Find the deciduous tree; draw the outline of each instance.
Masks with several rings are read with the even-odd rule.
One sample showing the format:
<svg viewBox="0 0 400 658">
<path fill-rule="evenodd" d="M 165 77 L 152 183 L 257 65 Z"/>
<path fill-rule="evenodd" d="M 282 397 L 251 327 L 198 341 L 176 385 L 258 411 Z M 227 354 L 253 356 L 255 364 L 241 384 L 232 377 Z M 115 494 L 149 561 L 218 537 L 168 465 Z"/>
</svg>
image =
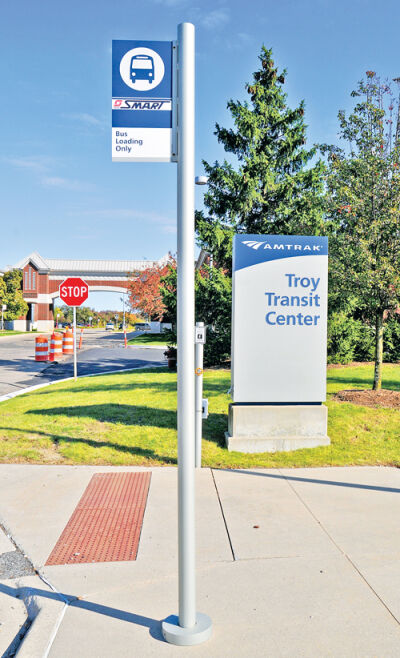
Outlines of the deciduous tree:
<svg viewBox="0 0 400 658">
<path fill-rule="evenodd" d="M 0 296 L 3 295 L 2 303 L 7 305 L 7 309 L 4 314 L 4 320 L 13 320 L 17 319 L 21 316 L 26 314 L 28 310 L 28 306 L 23 297 L 22 292 L 22 272 L 19 270 L 11 270 L 4 273 L 3 277 L 1 277 L 3 285 L 3 293 L 0 287 Z"/>
<path fill-rule="evenodd" d="M 151 320 L 162 320 L 166 313 L 166 308 L 160 290 L 160 281 L 169 271 L 169 267 L 175 268 L 175 263 L 171 261 L 171 265 L 154 266 L 147 268 L 138 274 L 133 274 L 129 283 L 128 290 L 129 302 L 133 312 L 138 310 L 145 315 Z"/>
<path fill-rule="evenodd" d="M 375 367 L 373 389 L 381 389 L 384 323 L 400 306 L 400 137 L 399 104 L 389 83 L 381 81 L 374 71 L 367 71 L 366 76 L 351 95 L 357 100 L 354 109 L 348 117 L 344 111 L 339 111 L 340 137 L 345 143 L 345 148 L 327 147 L 322 148 L 328 153 L 329 169 L 327 179 L 328 196 L 327 209 L 330 230 L 331 284 L 338 293 L 344 304 L 356 298 L 358 310 L 362 317 L 375 325 Z"/>
</svg>

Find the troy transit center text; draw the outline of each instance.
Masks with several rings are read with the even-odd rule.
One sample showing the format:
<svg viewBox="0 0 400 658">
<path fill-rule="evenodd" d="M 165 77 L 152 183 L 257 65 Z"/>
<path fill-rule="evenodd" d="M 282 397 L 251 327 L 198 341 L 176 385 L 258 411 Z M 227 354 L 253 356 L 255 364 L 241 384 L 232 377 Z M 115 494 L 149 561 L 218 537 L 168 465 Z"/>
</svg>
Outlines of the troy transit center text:
<svg viewBox="0 0 400 658">
<path fill-rule="evenodd" d="M 320 281 L 320 277 L 297 276 L 294 272 L 283 275 L 287 278 L 286 283 L 290 290 L 298 294 L 279 295 L 274 292 L 267 291 L 265 294 L 268 308 L 292 307 L 291 309 L 310 307 L 316 308 L 320 306 L 321 297 L 318 293 L 318 288 Z M 317 325 L 320 319 L 320 315 L 315 313 L 311 314 L 307 314 L 300 312 L 287 314 L 281 313 L 276 310 L 268 310 L 265 316 L 265 320 L 268 325 L 280 325 L 313 326 Z"/>
</svg>

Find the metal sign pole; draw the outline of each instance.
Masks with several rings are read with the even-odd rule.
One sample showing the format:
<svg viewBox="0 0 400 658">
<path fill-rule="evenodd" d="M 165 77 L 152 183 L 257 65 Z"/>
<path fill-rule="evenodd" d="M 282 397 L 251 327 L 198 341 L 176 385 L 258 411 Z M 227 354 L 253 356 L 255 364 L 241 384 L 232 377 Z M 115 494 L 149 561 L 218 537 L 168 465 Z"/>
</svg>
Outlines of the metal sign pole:
<svg viewBox="0 0 400 658">
<path fill-rule="evenodd" d="M 177 253 L 178 257 L 177 306 L 178 422 L 178 544 L 179 566 L 179 621 L 173 616 L 162 622 L 163 637 L 170 643 L 187 646 L 201 643 L 210 637 L 212 625 L 208 616 L 196 612 L 195 553 L 195 490 L 194 419 L 195 415 L 193 330 L 194 326 L 194 109 L 195 60 L 194 55 L 194 26 L 188 22 L 178 25 L 178 154 L 177 205 Z"/>
<path fill-rule="evenodd" d="M 77 378 L 77 354 L 76 333 L 76 306 L 74 306 L 73 309 L 73 340 L 74 362 L 74 379 L 76 382 Z"/>
</svg>

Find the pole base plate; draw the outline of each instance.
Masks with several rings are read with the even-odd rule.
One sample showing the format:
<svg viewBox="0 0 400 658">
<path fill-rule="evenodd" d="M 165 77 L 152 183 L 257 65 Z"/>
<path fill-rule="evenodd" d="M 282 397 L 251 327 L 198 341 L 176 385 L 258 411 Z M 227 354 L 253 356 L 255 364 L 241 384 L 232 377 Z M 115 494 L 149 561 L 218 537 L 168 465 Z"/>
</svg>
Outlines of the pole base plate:
<svg viewBox="0 0 400 658">
<path fill-rule="evenodd" d="M 203 643 L 210 638 L 212 631 L 212 621 L 207 615 L 200 613 L 196 613 L 196 623 L 194 627 L 186 628 L 179 626 L 179 618 L 175 615 L 171 615 L 162 622 L 162 633 L 165 640 L 170 643 L 180 646 L 191 646 Z"/>
</svg>

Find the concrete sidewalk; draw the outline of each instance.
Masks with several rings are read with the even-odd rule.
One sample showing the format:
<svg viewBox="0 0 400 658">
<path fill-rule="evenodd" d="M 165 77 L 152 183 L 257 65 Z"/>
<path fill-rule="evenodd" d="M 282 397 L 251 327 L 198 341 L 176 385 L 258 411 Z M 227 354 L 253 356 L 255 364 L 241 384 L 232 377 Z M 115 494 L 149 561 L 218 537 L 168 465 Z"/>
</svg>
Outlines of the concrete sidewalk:
<svg viewBox="0 0 400 658">
<path fill-rule="evenodd" d="M 0 465 L 0 520 L 13 541 L 33 563 L 40 575 L 24 575 L 0 581 L 0 651 L 5 652 L 27 616 L 18 657 L 83 658 L 126 658 L 133 656 L 224 656 L 376 658 L 399 657 L 400 637 L 400 469 L 381 467 L 235 471 L 203 469 L 197 472 L 197 500 L 198 610 L 212 617 L 214 633 L 208 643 L 188 649 L 165 644 L 160 633 L 160 620 L 177 612 L 177 473 L 175 468 L 153 469 L 137 561 L 43 567 L 93 474 L 101 472 L 143 470 L 126 468 L 10 465 Z"/>
</svg>

